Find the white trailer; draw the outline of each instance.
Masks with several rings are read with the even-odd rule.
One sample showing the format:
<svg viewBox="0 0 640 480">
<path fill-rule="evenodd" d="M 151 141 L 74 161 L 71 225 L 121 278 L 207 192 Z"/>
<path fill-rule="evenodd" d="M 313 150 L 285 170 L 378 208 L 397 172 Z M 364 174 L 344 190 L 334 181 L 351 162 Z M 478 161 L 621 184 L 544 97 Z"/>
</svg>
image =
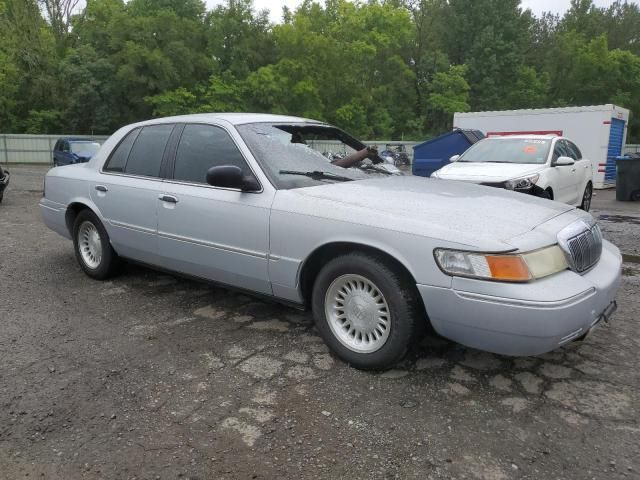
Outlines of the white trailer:
<svg viewBox="0 0 640 480">
<path fill-rule="evenodd" d="M 454 114 L 454 128 L 469 129 L 477 129 L 489 136 L 523 134 L 555 134 L 567 137 L 581 149 L 583 156 L 591 161 L 594 188 L 606 188 L 615 186 L 616 172 L 615 157 L 623 154 L 626 139 L 629 110 L 610 104 L 606 105 L 541 109 L 459 113 Z"/>
</svg>

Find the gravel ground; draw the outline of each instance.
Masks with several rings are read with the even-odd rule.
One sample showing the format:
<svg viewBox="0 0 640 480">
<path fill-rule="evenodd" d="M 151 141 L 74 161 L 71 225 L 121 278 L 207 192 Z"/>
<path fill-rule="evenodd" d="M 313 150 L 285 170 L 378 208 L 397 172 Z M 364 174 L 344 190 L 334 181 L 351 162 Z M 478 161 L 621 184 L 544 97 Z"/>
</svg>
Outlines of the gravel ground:
<svg viewBox="0 0 640 480">
<path fill-rule="evenodd" d="M 620 307 L 611 325 L 603 325 L 585 344 L 571 346 L 539 357 L 509 358 L 475 351 L 441 339 L 427 338 L 397 369 L 380 374 L 356 371 L 332 357 L 314 330 L 310 314 L 221 289 L 130 266 L 118 278 L 102 283 L 87 279 L 75 262 L 71 243 L 44 228 L 37 210 L 43 167 L 13 167 L 11 184 L 0 211 L 0 478 L 109 479 L 339 478 L 596 479 L 640 478 L 639 368 L 640 204 L 615 204 L 612 192 L 599 192 L 593 203 L 606 235 L 625 252 L 624 281 L 618 298 Z"/>
</svg>

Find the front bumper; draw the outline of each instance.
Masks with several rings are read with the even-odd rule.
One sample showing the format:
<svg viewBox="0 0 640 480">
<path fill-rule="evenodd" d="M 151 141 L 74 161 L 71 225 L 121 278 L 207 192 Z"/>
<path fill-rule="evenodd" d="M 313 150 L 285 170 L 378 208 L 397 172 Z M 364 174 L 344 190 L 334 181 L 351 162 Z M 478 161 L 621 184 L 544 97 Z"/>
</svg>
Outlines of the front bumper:
<svg viewBox="0 0 640 480">
<path fill-rule="evenodd" d="M 500 354 L 518 356 L 542 354 L 586 335 L 601 319 L 603 314 L 614 301 L 621 278 L 622 257 L 617 247 L 604 240 L 602 255 L 598 263 L 589 271 L 581 275 L 568 270 L 530 283 L 510 284 L 454 277 L 451 288 L 418 285 L 428 316 L 435 330 L 442 336 L 471 347 Z"/>
<path fill-rule="evenodd" d="M 544 198 L 547 192 L 542 188 L 534 184 L 529 187 L 524 189 L 517 189 L 511 190 L 519 193 L 523 193 L 540 197 Z M 493 187 L 498 188 L 506 189 L 506 182 L 500 182 L 498 183 L 480 183 L 480 185 Z"/>
</svg>

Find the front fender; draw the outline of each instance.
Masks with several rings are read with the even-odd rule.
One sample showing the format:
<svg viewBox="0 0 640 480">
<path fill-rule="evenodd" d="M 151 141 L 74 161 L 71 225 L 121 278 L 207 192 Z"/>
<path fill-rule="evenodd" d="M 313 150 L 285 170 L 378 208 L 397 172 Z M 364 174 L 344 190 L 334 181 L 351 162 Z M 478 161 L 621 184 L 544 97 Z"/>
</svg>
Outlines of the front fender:
<svg viewBox="0 0 640 480">
<path fill-rule="evenodd" d="M 345 222 L 319 217 L 272 210 L 270 229 L 269 275 L 274 294 L 292 301 L 301 301 L 300 288 L 300 276 L 306 261 L 323 246 L 334 244 L 344 244 L 359 245 L 380 251 L 392 257 L 408 271 L 417 283 L 450 287 L 451 277 L 443 274 L 435 264 L 433 253 L 434 248 L 453 245 L 435 244 L 436 240 L 413 234 L 399 232 L 383 228 Z"/>
</svg>

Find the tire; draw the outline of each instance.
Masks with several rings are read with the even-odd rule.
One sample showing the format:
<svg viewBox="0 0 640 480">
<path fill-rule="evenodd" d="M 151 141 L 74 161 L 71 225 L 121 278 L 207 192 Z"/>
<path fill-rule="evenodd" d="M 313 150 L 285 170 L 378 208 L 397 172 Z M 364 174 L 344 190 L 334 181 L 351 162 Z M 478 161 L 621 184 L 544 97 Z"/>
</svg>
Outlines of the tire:
<svg viewBox="0 0 640 480">
<path fill-rule="evenodd" d="M 588 182 L 585 188 L 582 199 L 581 204 L 579 208 L 587 212 L 591 209 L 590 208 L 592 200 L 593 190 L 591 182 Z"/>
<path fill-rule="evenodd" d="M 73 240 L 76 259 L 83 270 L 89 277 L 100 280 L 107 279 L 115 273 L 120 263 L 119 258 L 112 247 L 107 233 L 96 214 L 90 210 L 84 209 L 78 213 L 73 226 Z"/>
<path fill-rule="evenodd" d="M 312 308 L 316 325 L 320 334 L 333 352 L 344 361 L 361 370 L 379 370 L 388 368 L 403 358 L 411 345 L 424 330 L 421 326 L 427 322 L 417 295 L 415 285 L 392 264 L 381 256 L 356 252 L 337 257 L 327 263 L 320 271 L 314 283 L 312 294 Z"/>
</svg>

